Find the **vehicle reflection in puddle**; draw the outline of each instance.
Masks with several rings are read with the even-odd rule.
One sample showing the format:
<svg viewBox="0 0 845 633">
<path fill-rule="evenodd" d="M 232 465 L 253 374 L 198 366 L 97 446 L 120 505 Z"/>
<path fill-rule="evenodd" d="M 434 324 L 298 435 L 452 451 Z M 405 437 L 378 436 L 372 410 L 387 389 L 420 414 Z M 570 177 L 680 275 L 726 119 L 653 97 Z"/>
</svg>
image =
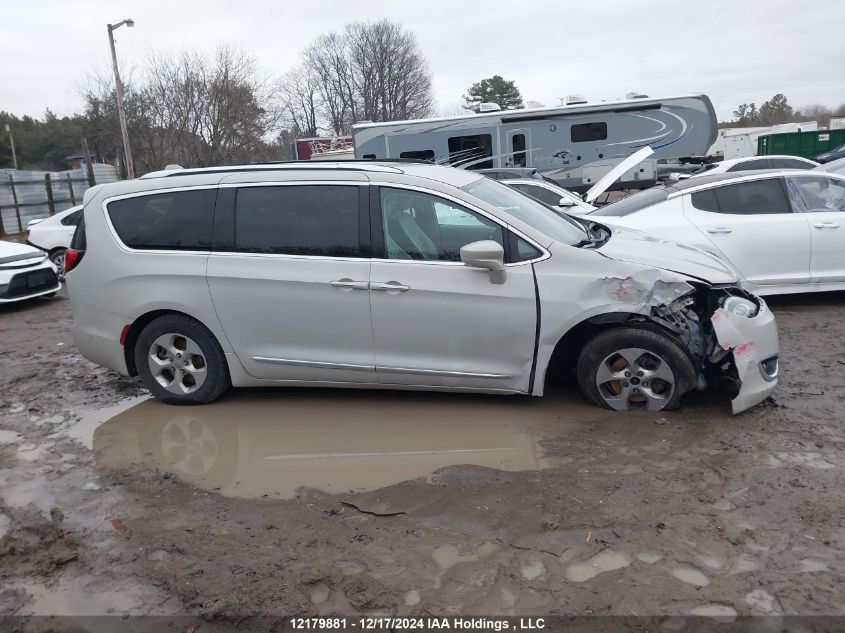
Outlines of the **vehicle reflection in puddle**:
<svg viewBox="0 0 845 633">
<path fill-rule="evenodd" d="M 94 448 L 102 465 L 116 467 L 137 463 L 172 474 L 193 485 L 229 496 L 291 498 L 301 486 L 332 493 L 371 490 L 410 479 L 430 476 L 435 470 L 449 465 L 470 464 L 512 471 L 542 469 L 560 462 L 544 456 L 539 440 L 563 434 L 571 424 L 561 419 L 561 402 L 434 393 L 366 392 L 339 390 L 242 390 L 211 405 L 192 407 L 174 407 L 149 399 L 113 417 L 94 432 Z M 598 412 L 585 404 L 574 409 Z"/>
</svg>

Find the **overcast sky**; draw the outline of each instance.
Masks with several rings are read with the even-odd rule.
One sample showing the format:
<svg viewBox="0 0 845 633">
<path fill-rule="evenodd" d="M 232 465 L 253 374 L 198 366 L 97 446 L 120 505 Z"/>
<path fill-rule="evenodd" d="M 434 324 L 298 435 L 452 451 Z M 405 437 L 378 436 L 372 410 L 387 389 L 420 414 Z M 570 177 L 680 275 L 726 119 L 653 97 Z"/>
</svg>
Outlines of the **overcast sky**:
<svg viewBox="0 0 845 633">
<path fill-rule="evenodd" d="M 553 106 L 565 95 L 580 94 L 591 100 L 613 99 L 635 90 L 655 97 L 696 91 L 710 95 L 721 120 L 728 119 L 736 104 L 753 101 L 759 104 L 781 91 L 793 106 L 812 104 L 836 105 L 845 102 L 845 41 L 841 29 L 845 21 L 845 2 L 838 0 L 680 0 L 593 0 L 587 1 L 441 0 L 302 0 L 294 2 L 247 0 L 144 0 L 140 2 L 90 0 L 5 0 L 0 25 L 0 110 L 40 117 L 47 107 L 62 116 L 82 109 L 77 87 L 91 68 L 108 69 L 109 57 L 106 24 L 129 16 L 137 22 L 134 29 L 121 28 L 116 34 L 121 65 L 138 66 L 148 54 L 184 48 L 209 50 L 222 41 L 244 49 L 256 56 L 267 75 L 279 76 L 297 62 L 299 52 L 314 36 L 356 20 L 393 19 L 412 29 L 430 62 L 439 110 L 457 105 L 470 83 L 497 73 L 516 81 L 525 99 Z"/>
</svg>

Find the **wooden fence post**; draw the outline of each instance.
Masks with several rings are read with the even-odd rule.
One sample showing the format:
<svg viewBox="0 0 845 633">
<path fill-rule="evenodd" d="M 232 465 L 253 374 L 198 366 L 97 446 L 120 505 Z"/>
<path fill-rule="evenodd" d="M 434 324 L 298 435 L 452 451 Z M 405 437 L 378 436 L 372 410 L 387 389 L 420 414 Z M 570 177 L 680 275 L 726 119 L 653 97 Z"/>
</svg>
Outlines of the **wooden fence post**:
<svg viewBox="0 0 845 633">
<path fill-rule="evenodd" d="M 55 207 L 52 188 L 51 178 L 51 174 L 47 171 L 45 174 L 45 186 L 47 198 L 47 202 L 50 216 L 53 216 L 55 213 Z"/>
<path fill-rule="evenodd" d="M 67 180 L 68 184 L 71 203 L 71 206 L 76 206 L 76 201 L 74 192 L 73 187 L 73 183 L 70 172 L 67 172 Z"/>
<path fill-rule="evenodd" d="M 9 182 L 14 204 L 16 216 L 19 228 L 19 232 L 23 232 L 22 222 L 20 214 L 20 209 L 17 196 L 15 186 L 14 176 L 10 173 L 8 175 Z"/>
</svg>

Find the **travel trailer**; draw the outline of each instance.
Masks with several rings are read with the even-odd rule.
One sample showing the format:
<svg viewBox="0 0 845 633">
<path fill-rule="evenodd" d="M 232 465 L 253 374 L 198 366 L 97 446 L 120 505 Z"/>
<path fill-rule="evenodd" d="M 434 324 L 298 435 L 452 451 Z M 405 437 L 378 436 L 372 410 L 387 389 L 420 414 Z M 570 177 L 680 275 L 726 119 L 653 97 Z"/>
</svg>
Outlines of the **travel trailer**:
<svg viewBox="0 0 845 633">
<path fill-rule="evenodd" d="M 568 189 L 584 192 L 617 164 L 647 144 L 655 150 L 652 156 L 624 174 L 614 188 L 648 187 L 655 182 L 657 161 L 662 159 L 701 158 L 716 139 L 717 120 L 710 98 L 700 94 L 662 98 L 639 97 L 625 100 L 503 111 L 439 118 L 383 123 L 364 123 L 353 126 L 355 157 L 361 159 L 407 158 L 425 160 L 469 169 L 531 167 Z"/>
</svg>

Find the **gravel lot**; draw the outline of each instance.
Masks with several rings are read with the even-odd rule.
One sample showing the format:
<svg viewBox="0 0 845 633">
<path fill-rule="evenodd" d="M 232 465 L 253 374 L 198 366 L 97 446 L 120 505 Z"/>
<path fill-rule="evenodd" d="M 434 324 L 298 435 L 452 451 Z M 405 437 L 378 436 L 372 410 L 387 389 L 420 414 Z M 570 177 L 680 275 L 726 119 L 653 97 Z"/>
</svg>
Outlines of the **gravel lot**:
<svg viewBox="0 0 845 633">
<path fill-rule="evenodd" d="M 729 403 L 695 394 L 679 411 L 663 414 L 614 414 L 588 406 L 571 387 L 555 388 L 545 399 L 417 393 L 308 390 L 240 390 L 205 408 L 174 408 L 146 400 L 142 386 L 82 360 L 72 344 L 68 301 L 63 297 L 0 308 L 0 614 L 196 614 L 205 617 L 294 613 L 722 615 L 777 614 L 844 614 L 845 558 L 845 354 L 845 292 L 771 299 L 781 334 L 781 381 L 773 399 L 738 417 L 729 415 Z"/>
</svg>

